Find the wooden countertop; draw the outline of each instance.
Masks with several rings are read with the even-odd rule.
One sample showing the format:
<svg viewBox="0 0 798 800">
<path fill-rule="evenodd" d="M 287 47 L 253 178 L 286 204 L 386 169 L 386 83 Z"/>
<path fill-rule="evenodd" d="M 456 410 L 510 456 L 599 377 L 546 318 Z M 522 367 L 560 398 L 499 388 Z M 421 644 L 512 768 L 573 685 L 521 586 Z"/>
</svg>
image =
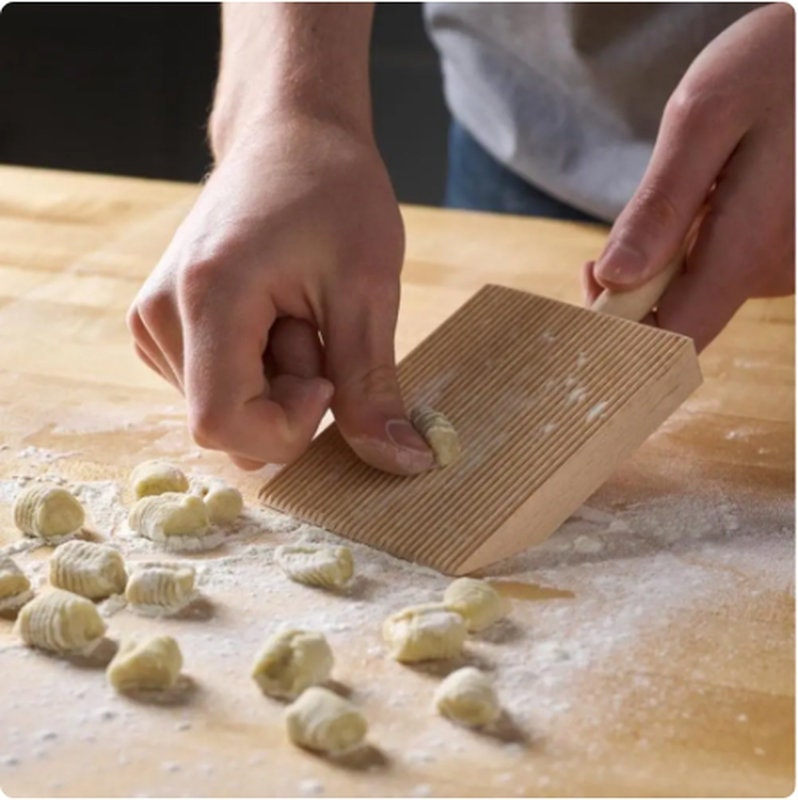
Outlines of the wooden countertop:
<svg viewBox="0 0 798 800">
<path fill-rule="evenodd" d="M 502 564 L 492 575 L 515 600 L 506 632 L 472 643 L 474 658 L 496 670 L 498 687 L 521 734 L 492 738 L 457 729 L 429 713 L 426 700 L 437 675 L 386 662 L 375 634 L 379 596 L 359 598 L 349 626 L 319 614 L 319 594 L 279 582 L 272 571 L 252 588 L 245 555 L 285 534 L 247 534 L 206 559 L 208 595 L 217 610 L 210 621 L 173 621 L 198 691 L 176 707 L 142 705 L 110 694 L 100 673 L 20 649 L 6 620 L 0 622 L 0 785 L 9 795 L 538 795 L 785 795 L 794 782 L 794 300 L 750 301 L 701 358 L 706 383 L 688 402 L 548 544 Z M 0 545 L 15 541 L 9 501 L 24 482 L 42 474 L 59 475 L 98 499 L 138 461 L 158 454 L 236 483 L 252 504 L 264 476 L 238 473 L 221 455 L 199 452 L 184 431 L 182 399 L 136 361 L 125 326 L 123 312 L 196 196 L 197 187 L 161 182 L 3 167 L 0 178 Z M 499 283 L 578 303 L 578 268 L 599 252 L 606 229 L 569 223 L 406 207 L 408 246 L 397 346 L 400 357 L 485 282 Z M 246 673 L 261 627 L 300 614 L 326 627 L 341 653 L 336 673 L 368 711 L 372 754 L 357 763 L 326 762 L 285 743 L 278 708 L 256 693 Z M 438 591 L 447 581 L 356 552 L 383 594 Z M 152 626 L 123 611 L 108 620 L 113 635 Z M 47 551 L 20 554 L 19 563 L 37 575 Z M 226 642 L 225 657 L 200 643 L 213 635 Z M 347 599 L 333 598 L 329 614 L 349 615 Z"/>
</svg>

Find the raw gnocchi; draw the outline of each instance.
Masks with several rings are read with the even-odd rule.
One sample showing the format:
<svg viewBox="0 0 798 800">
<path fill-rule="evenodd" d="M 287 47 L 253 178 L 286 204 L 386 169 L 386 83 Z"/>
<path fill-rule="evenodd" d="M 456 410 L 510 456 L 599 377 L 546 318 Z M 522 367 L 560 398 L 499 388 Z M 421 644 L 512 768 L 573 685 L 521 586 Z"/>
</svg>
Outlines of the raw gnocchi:
<svg viewBox="0 0 798 800">
<path fill-rule="evenodd" d="M 461 615 L 446 608 L 443 604 L 431 603 L 409 607 L 394 614 L 384 621 L 382 631 L 384 640 L 392 657 L 400 662 L 413 662 L 425 660 L 453 658 L 460 654 L 466 635 L 466 625 Z"/>
<path fill-rule="evenodd" d="M 172 688 L 178 680 L 183 663 L 182 654 L 176 641 L 170 636 L 155 636 L 139 641 L 132 639 L 123 642 L 114 658 L 107 667 L 106 674 L 111 685 L 119 692 L 125 692 L 141 690 L 162 691 Z"/>
<path fill-rule="evenodd" d="M 481 631 L 505 615 L 505 602 L 499 594 L 488 582 L 472 578 L 464 577 L 455 580 L 445 590 L 443 602 L 447 608 L 458 613 L 465 619 L 468 631 L 473 632 Z"/>
<path fill-rule="evenodd" d="M 203 500 L 196 496 L 169 492 L 140 499 L 131 509 L 128 520 L 130 528 L 142 536 L 158 543 L 170 550 L 202 550 L 214 547 L 221 543 L 223 537 L 220 533 L 209 531 L 209 519 Z"/>
<path fill-rule="evenodd" d="M 304 691 L 285 711 L 285 722 L 289 738 L 296 745 L 324 753 L 336 754 L 352 749 L 361 743 L 365 737 L 368 728 L 366 720 L 353 704 L 329 690 L 318 686 L 313 686 Z"/>
<path fill-rule="evenodd" d="M 339 589 L 344 587 L 353 576 L 354 566 L 351 550 L 344 546 L 326 546 L 306 544 L 298 545 L 283 545 L 276 547 L 274 555 L 275 561 L 282 570 L 291 580 L 308 585 L 331 589 Z"/>
<path fill-rule="evenodd" d="M 106 545 L 82 541 L 69 541 L 58 546 L 49 560 L 49 574 L 50 582 L 53 586 L 67 590 L 90 599 L 100 599 L 124 592 L 127 576 L 123 559 L 118 551 Z"/>
<path fill-rule="evenodd" d="M 27 645 L 62 654 L 90 652 L 102 638 L 106 630 L 106 625 L 93 603 L 86 598 L 61 589 L 56 589 L 49 593 L 37 597 L 22 607 L 17 618 L 16 630 Z"/>
<path fill-rule="evenodd" d="M 188 565 L 162 563 L 140 565 L 133 570 L 128 580 L 125 592 L 125 599 L 133 610 L 150 615 L 168 615 L 178 612 L 191 602 L 195 595 L 195 569 Z"/>
<path fill-rule="evenodd" d="M 198 496 L 202 498 L 205 505 L 209 520 L 214 525 L 225 525 L 233 523 L 243 510 L 243 499 L 241 493 L 233 487 L 228 486 L 221 481 L 216 480 L 198 481 L 194 490 Z"/>
<path fill-rule="evenodd" d="M 26 575 L 10 557 L 0 555 L 0 613 L 16 611 L 31 599 L 33 595 L 30 582 Z"/>
<path fill-rule="evenodd" d="M 189 482 L 184 473 L 177 467 L 167 462 L 159 460 L 150 460 L 137 465 L 130 474 L 130 485 L 134 496 L 138 499 L 148 496 L 158 495 L 169 492 L 176 493 L 182 493 L 189 490 Z"/>
<path fill-rule="evenodd" d="M 299 630 L 287 630 L 276 634 L 267 641 L 255 660 L 252 671 L 252 677 L 264 692 L 272 696 L 284 698 L 295 698 L 311 685 L 321 683 L 329 678 L 333 665 L 333 654 L 325 638 L 321 633 Z"/>
<path fill-rule="evenodd" d="M 464 667 L 448 675 L 439 686 L 435 694 L 435 704 L 438 711 L 443 715 L 466 726 L 482 726 L 496 721 L 502 712 L 495 690 L 486 674 L 473 667 Z"/>
<path fill-rule="evenodd" d="M 14 521 L 19 530 L 30 537 L 40 537 L 51 544 L 64 540 L 78 531 L 85 521 L 85 511 L 78 499 L 67 490 L 61 487 L 44 484 L 32 486 L 22 491 L 16 499 L 13 508 Z"/>
<path fill-rule="evenodd" d="M 427 406 L 421 406 L 411 411 L 410 418 L 413 425 L 427 442 L 434 454 L 438 465 L 442 467 L 450 465 L 459 459 L 461 455 L 461 448 L 458 435 L 450 421 L 441 413 Z"/>
</svg>

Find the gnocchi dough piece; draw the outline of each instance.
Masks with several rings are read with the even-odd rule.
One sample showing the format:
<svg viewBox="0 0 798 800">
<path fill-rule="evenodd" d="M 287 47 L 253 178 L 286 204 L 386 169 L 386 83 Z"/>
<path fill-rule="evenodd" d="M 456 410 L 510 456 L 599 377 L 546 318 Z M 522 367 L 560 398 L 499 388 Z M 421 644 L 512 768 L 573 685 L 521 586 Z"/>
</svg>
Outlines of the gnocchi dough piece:
<svg viewBox="0 0 798 800">
<path fill-rule="evenodd" d="M 51 585 L 67 590 L 90 599 L 101 599 L 124 592 L 127 578 L 124 562 L 120 552 L 106 545 L 77 540 L 63 543 L 56 548 L 49 561 L 49 576 Z"/>
<path fill-rule="evenodd" d="M 458 436 L 451 422 L 441 413 L 427 406 L 421 406 L 411 411 L 410 418 L 413 425 L 427 442 L 434 454 L 438 465 L 442 467 L 448 466 L 458 460 L 461 455 L 461 448 Z"/>
<path fill-rule="evenodd" d="M 13 560 L 6 556 L 0 556 L 0 613 L 16 611 L 31 599 L 33 595 L 29 579 Z"/>
<path fill-rule="evenodd" d="M 342 589 L 353 575 L 354 565 L 351 550 L 344 546 L 328 546 L 307 544 L 281 545 L 275 549 L 274 556 L 276 563 L 290 579 L 303 584 L 331 589 Z"/>
<path fill-rule="evenodd" d="M 321 633 L 293 629 L 277 633 L 268 640 L 255 660 L 252 671 L 252 677 L 265 693 L 275 697 L 288 698 L 295 698 L 311 685 L 322 683 L 329 678 L 333 664 L 333 654 L 325 638 Z"/>
<path fill-rule="evenodd" d="M 46 541 L 52 543 L 64 540 L 79 530 L 85 521 L 85 511 L 78 499 L 67 490 L 61 487 L 44 484 L 32 486 L 22 491 L 17 497 L 13 507 L 14 521 L 19 530 L 30 537 L 40 537 Z"/>
<path fill-rule="evenodd" d="M 384 621 L 382 631 L 384 640 L 389 648 L 390 655 L 395 659 L 402 662 L 413 662 L 425 660 L 453 658 L 460 654 L 466 635 L 466 625 L 461 615 L 448 609 L 441 603 L 432 603 L 408 607 L 394 614 Z"/>
<path fill-rule="evenodd" d="M 171 550 L 202 550 L 214 547 L 221 543 L 223 536 L 217 532 L 209 532 L 209 524 L 208 515 L 203 501 L 198 496 L 168 492 L 153 496 L 148 496 L 138 500 L 131 510 L 128 518 L 129 526 L 140 535 L 158 543 Z"/>
<path fill-rule="evenodd" d="M 447 608 L 458 613 L 465 619 L 468 631 L 473 632 L 481 631 L 505 615 L 505 602 L 499 594 L 488 582 L 472 578 L 464 577 L 456 580 L 449 585 L 445 591 L 443 601 Z"/>
<path fill-rule="evenodd" d="M 443 715 L 463 725 L 476 727 L 492 723 L 500 716 L 501 708 L 493 687 L 487 675 L 474 667 L 464 667 L 448 675 L 439 686 L 435 694 L 435 704 L 438 711 Z"/>
<path fill-rule="evenodd" d="M 182 654 L 176 641 L 170 636 L 154 636 L 140 641 L 130 639 L 123 642 L 114 658 L 107 667 L 106 674 L 111 685 L 119 692 L 125 692 L 141 690 L 162 691 L 172 688 L 177 681 L 183 664 Z"/>
<path fill-rule="evenodd" d="M 324 753 L 340 753 L 352 749 L 361 743 L 365 737 L 368 728 L 366 720 L 353 704 L 329 690 L 318 686 L 307 688 L 286 710 L 285 719 L 288 736 L 293 743 L 299 746 Z"/>
<path fill-rule="evenodd" d="M 99 643 L 106 630 L 106 625 L 93 603 L 86 598 L 61 589 L 56 589 L 49 593 L 38 597 L 23 606 L 17 618 L 16 629 L 25 643 L 31 646 L 61 654 L 78 653 L 88 653 Z"/>
<path fill-rule="evenodd" d="M 191 602 L 195 595 L 195 569 L 188 565 L 162 563 L 137 566 L 129 577 L 125 591 L 125 598 L 134 610 L 150 615 L 168 615 L 178 612 Z"/>
<path fill-rule="evenodd" d="M 241 493 L 236 489 L 227 485 L 221 481 L 215 480 L 210 480 L 197 483 L 196 492 L 202 499 L 205 505 L 210 523 L 218 525 L 224 525 L 233 523 L 243 510 L 243 499 Z"/>
<path fill-rule="evenodd" d="M 167 462 L 159 460 L 150 460 L 140 464 L 133 469 L 130 476 L 130 483 L 131 489 L 137 500 L 144 497 L 158 495 L 169 492 L 176 493 L 188 492 L 189 483 L 184 473 L 177 467 Z"/>
</svg>

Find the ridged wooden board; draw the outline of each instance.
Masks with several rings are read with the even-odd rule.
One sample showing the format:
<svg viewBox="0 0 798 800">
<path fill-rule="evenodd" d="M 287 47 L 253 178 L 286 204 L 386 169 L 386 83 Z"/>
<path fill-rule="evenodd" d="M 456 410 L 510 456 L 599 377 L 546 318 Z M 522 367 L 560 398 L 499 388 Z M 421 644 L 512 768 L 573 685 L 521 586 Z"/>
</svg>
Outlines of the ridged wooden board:
<svg viewBox="0 0 798 800">
<path fill-rule="evenodd" d="M 479 291 L 403 360 L 398 371 L 407 407 L 425 404 L 445 413 L 459 433 L 465 456 L 456 464 L 412 478 L 389 475 L 369 467 L 353 454 L 334 425 L 325 430 L 301 458 L 280 472 L 260 492 L 266 504 L 350 538 L 452 575 L 472 572 L 544 540 L 702 383 L 693 343 L 685 337 L 513 289 L 489 285 Z"/>
</svg>

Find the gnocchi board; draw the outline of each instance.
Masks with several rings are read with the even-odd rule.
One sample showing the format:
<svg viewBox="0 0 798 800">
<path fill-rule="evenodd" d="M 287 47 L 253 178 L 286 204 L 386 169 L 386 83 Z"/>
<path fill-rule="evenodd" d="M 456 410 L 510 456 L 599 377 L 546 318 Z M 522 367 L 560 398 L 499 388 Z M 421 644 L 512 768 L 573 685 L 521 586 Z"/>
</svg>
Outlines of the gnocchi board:
<svg viewBox="0 0 798 800">
<path fill-rule="evenodd" d="M 413 669 L 386 660 L 378 632 L 383 616 L 407 603 L 439 597 L 449 579 L 353 542 L 359 580 L 349 595 L 322 594 L 285 581 L 270 562 L 271 548 L 301 534 L 295 523 L 263 511 L 257 496 L 265 475 L 238 472 L 222 455 L 196 449 L 186 431 L 182 400 L 135 359 L 124 321 L 126 307 L 197 195 L 193 185 L 5 167 L 0 176 L 0 547 L 16 545 L 10 505 L 21 484 L 44 476 L 62 479 L 82 495 L 99 536 L 122 548 L 130 561 L 159 555 L 123 536 L 129 471 L 144 458 L 167 457 L 194 474 L 213 474 L 243 489 L 249 508 L 242 525 L 218 550 L 193 557 L 207 601 L 185 618 L 159 622 L 121 611 L 108 618 L 111 638 L 151 632 L 173 634 L 183 648 L 187 685 L 168 705 L 138 703 L 110 692 L 100 669 L 45 657 L 20 647 L 7 620 L 0 618 L 0 785 L 11 796 L 641 796 L 660 795 L 785 796 L 794 784 L 794 307 L 791 299 L 750 301 L 701 359 L 705 383 L 549 540 L 493 567 L 486 574 L 513 603 L 507 622 L 468 642 L 467 659 L 490 671 L 515 725 L 492 737 L 457 728 L 429 712 L 428 702 L 446 666 Z M 599 227 L 531 219 L 404 207 L 409 242 L 396 349 L 402 357 L 490 280 L 568 302 L 578 302 L 578 275 L 562 268 L 594 257 L 607 233 Z M 280 705 L 263 698 L 246 675 L 252 655 L 270 630 L 287 623 L 323 629 L 336 653 L 335 676 L 369 718 L 371 748 L 349 763 L 329 762 L 289 746 L 283 733 Z M 33 579 L 45 579 L 48 548 L 17 556 Z"/>
<path fill-rule="evenodd" d="M 430 406 L 445 414 L 459 434 L 463 455 L 455 464 L 410 478 L 383 473 L 358 460 L 334 425 L 325 429 L 301 457 L 269 481 L 260 494 L 268 505 L 293 516 L 401 557 L 454 575 L 468 574 L 515 554 L 551 535 L 702 382 L 694 345 L 687 337 L 510 288 L 487 284 L 399 363 L 399 378 L 407 407 Z"/>
</svg>

